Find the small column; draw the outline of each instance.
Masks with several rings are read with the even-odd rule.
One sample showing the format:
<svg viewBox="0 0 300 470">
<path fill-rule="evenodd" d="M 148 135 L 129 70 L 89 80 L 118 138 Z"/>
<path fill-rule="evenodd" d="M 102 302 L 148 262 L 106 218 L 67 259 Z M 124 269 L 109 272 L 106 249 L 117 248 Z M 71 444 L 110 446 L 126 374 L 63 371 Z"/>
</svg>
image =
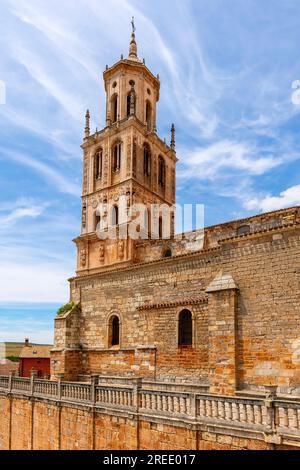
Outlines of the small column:
<svg viewBox="0 0 300 470">
<path fill-rule="evenodd" d="M 87 110 L 85 118 L 86 119 L 85 132 L 85 139 L 89 138 L 90 134 L 90 114 L 89 110 Z"/>
<path fill-rule="evenodd" d="M 175 126 L 173 122 L 171 129 L 171 141 L 170 145 L 172 150 L 175 152 L 176 148 L 175 131 Z"/>
<path fill-rule="evenodd" d="M 236 306 L 238 289 L 231 275 L 226 275 L 221 272 L 211 283 L 206 290 L 209 296 L 208 308 L 209 326 L 209 371 L 210 393 L 219 394 L 231 395 L 235 393 L 237 387 L 236 342 Z"/>
</svg>

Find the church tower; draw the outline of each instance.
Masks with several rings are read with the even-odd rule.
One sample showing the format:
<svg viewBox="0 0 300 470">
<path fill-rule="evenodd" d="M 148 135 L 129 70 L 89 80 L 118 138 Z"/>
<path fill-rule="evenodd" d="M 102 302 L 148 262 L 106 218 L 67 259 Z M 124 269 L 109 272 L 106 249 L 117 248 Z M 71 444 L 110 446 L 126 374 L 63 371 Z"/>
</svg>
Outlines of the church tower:
<svg viewBox="0 0 300 470">
<path fill-rule="evenodd" d="M 133 204 L 143 204 L 147 207 L 149 220 L 152 206 L 165 204 L 170 207 L 175 205 L 176 173 L 175 128 L 172 124 L 170 146 L 157 135 L 156 125 L 157 115 L 157 105 L 160 95 L 160 83 L 159 76 L 155 77 L 138 56 L 134 22 L 132 21 L 132 33 L 128 58 L 120 60 L 111 67 L 107 66 L 103 76 L 106 95 L 106 126 L 100 131 L 90 134 L 90 114 L 87 110 L 84 141 L 82 146 L 83 152 L 83 183 L 82 206 L 82 223 L 81 234 L 75 241 L 78 251 L 77 274 L 83 275 L 100 271 L 109 267 L 129 265 L 135 261 L 135 241 L 129 237 L 120 237 L 120 233 L 128 221 L 121 218 L 120 203 L 125 204 L 128 214 Z M 106 232 L 101 229 L 104 218 L 109 227 L 115 227 L 116 239 L 98 237 L 100 232 Z M 146 222 L 147 232 L 151 233 L 151 222 Z M 175 230 L 172 225 L 171 234 Z"/>
</svg>

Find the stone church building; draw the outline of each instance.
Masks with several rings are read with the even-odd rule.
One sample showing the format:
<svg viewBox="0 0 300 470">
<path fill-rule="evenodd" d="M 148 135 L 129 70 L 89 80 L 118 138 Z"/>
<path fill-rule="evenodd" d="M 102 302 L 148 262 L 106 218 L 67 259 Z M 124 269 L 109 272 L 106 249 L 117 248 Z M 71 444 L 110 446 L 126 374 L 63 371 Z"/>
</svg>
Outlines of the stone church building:
<svg viewBox="0 0 300 470">
<path fill-rule="evenodd" d="M 55 319 L 55 344 L 51 354 L 52 378 L 64 377 L 65 381 L 89 381 L 91 376 L 140 377 L 158 381 L 203 385 L 213 394 L 231 395 L 237 392 L 258 393 L 273 384 L 280 393 L 298 395 L 300 390 L 300 207 L 295 207 L 209 227 L 200 232 L 174 235 L 174 218 L 170 218 L 170 237 L 163 237 L 160 214 L 157 219 L 158 233 L 157 237 L 123 238 L 119 235 L 130 221 L 121 219 L 120 201 L 125 199 L 127 211 L 134 204 L 142 204 L 149 209 L 154 205 L 173 207 L 176 201 L 176 164 L 175 129 L 172 125 L 170 146 L 156 132 L 156 107 L 160 97 L 160 81 L 138 57 L 136 39 L 133 31 L 128 58 L 120 60 L 104 72 L 106 99 L 106 124 L 104 129 L 91 135 L 89 111 L 86 116 L 86 126 L 83 144 L 83 180 L 81 233 L 75 241 L 78 255 L 76 275 L 70 281 L 70 302 Z M 110 229 L 101 226 L 104 217 L 117 233 L 116 239 L 99 236 Z M 98 206 L 113 207 L 113 211 L 99 212 Z M 145 223 L 144 232 L 152 229 Z"/>
</svg>

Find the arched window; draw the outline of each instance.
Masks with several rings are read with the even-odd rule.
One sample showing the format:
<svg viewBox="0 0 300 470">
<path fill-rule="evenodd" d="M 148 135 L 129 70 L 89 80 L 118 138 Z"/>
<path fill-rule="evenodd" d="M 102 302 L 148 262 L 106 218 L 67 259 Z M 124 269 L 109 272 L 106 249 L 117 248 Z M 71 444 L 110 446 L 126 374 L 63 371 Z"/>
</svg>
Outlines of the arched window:
<svg viewBox="0 0 300 470">
<path fill-rule="evenodd" d="M 159 186 L 163 188 L 165 187 L 166 173 L 166 169 L 165 162 L 162 156 L 160 156 L 158 162 L 158 182 Z"/>
<path fill-rule="evenodd" d="M 180 313 L 179 318 L 179 323 L 178 342 L 179 346 L 192 346 L 193 342 L 193 334 L 192 329 L 193 331 L 192 322 L 192 313 L 188 310 L 184 310 Z"/>
<path fill-rule="evenodd" d="M 151 173 L 151 152 L 150 148 L 148 144 L 145 144 L 144 147 L 144 174 L 146 177 L 150 177 Z"/>
<path fill-rule="evenodd" d="M 118 95 L 116 94 L 112 96 L 111 103 L 111 113 L 112 123 L 113 123 L 117 122 L 118 116 Z"/>
<path fill-rule="evenodd" d="M 152 109 L 151 104 L 147 99 L 146 104 L 146 122 L 148 130 L 151 130 L 152 126 Z"/>
<path fill-rule="evenodd" d="M 112 208 L 112 219 L 111 217 L 112 222 L 112 226 L 117 226 L 119 223 L 119 209 L 117 205 L 114 205 Z"/>
<path fill-rule="evenodd" d="M 121 161 L 122 147 L 122 143 L 120 142 L 118 142 L 113 146 L 112 151 L 112 168 L 114 172 L 118 172 L 120 170 L 121 166 Z"/>
<path fill-rule="evenodd" d="M 114 316 L 110 318 L 109 331 L 109 344 L 111 347 L 120 345 L 120 321 L 118 317 L 116 316 Z"/>
<path fill-rule="evenodd" d="M 172 253 L 171 249 L 167 249 L 164 254 L 165 259 L 166 258 L 168 258 L 172 257 Z"/>
<path fill-rule="evenodd" d="M 102 177 L 102 169 L 103 155 L 103 151 L 101 148 L 97 153 L 95 157 L 95 178 L 97 179 L 101 179 Z"/>
</svg>

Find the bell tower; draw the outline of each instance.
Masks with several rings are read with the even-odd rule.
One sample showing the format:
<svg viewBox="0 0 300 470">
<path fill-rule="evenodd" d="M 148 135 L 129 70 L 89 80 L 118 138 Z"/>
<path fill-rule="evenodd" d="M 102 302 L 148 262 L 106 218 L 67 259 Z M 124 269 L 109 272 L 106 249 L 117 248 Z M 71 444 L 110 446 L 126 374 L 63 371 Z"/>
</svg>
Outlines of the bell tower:
<svg viewBox="0 0 300 470">
<path fill-rule="evenodd" d="M 127 213 L 134 204 L 144 204 L 150 215 L 152 204 L 172 206 L 175 204 L 176 183 L 176 166 L 177 160 L 175 148 L 175 128 L 172 124 L 170 146 L 158 136 L 156 127 L 157 105 L 160 95 L 160 83 L 159 76 L 154 76 L 139 57 L 135 34 L 135 25 L 133 20 L 128 59 L 123 57 L 111 67 L 107 67 L 103 74 L 106 97 L 106 126 L 101 130 L 91 134 L 90 125 L 90 114 L 87 110 L 83 145 L 83 183 L 82 206 L 82 223 L 81 234 L 75 241 L 78 251 L 77 274 L 84 275 L 100 271 L 109 267 L 134 263 L 134 241 L 129 237 L 125 239 L 118 236 L 122 226 L 129 223 L 120 218 L 121 201 L 125 202 Z M 116 228 L 116 239 L 103 239 L 99 236 L 104 218 L 108 226 Z M 100 204 L 103 212 L 99 211 Z"/>
</svg>

